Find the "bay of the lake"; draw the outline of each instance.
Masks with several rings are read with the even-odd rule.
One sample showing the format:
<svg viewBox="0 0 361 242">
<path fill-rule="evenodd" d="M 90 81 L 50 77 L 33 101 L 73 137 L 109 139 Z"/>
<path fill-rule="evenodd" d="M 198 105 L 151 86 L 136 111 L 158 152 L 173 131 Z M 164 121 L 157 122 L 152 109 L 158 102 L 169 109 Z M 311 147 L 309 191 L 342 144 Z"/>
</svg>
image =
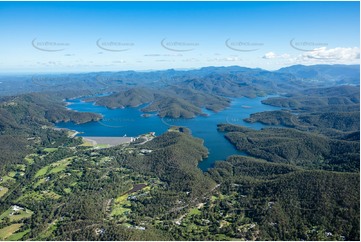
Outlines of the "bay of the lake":
<svg viewBox="0 0 361 242">
<path fill-rule="evenodd" d="M 65 128 L 78 131 L 80 136 L 99 136 L 120 137 L 124 136 L 133 137 L 150 132 L 155 132 L 157 136 L 167 131 L 170 126 L 184 126 L 190 129 L 193 136 L 204 140 L 204 145 L 208 148 L 209 152 L 208 158 L 199 163 L 199 168 L 205 171 L 212 166 L 218 160 L 224 160 L 229 156 L 235 154 L 246 155 L 239 151 L 224 137 L 224 133 L 217 131 L 217 124 L 224 123 L 236 124 L 256 129 L 260 129 L 265 126 L 259 123 L 251 124 L 243 121 L 244 118 L 248 118 L 250 114 L 264 111 L 279 110 L 280 108 L 262 104 L 261 101 L 269 97 L 259 97 L 251 99 L 243 97 L 243 98 L 232 99 L 231 106 L 217 113 L 206 110 L 202 110 L 209 116 L 201 116 L 190 119 L 161 118 L 154 113 L 143 117 L 140 109 L 148 104 L 137 107 L 130 107 L 122 109 L 111 109 L 101 106 L 97 106 L 90 102 L 85 102 L 80 98 L 67 100 L 69 109 L 81 112 L 91 112 L 103 115 L 103 119 L 98 122 L 95 121 L 82 124 L 76 124 L 72 122 L 65 122 L 57 123 L 56 126 L 60 128 Z"/>
</svg>

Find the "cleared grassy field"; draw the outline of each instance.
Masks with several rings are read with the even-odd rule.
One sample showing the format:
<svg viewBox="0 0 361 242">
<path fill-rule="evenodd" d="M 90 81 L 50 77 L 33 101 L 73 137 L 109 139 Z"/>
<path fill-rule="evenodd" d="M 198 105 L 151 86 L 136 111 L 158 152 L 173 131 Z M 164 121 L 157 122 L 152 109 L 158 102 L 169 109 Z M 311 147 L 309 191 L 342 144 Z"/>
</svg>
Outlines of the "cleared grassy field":
<svg viewBox="0 0 361 242">
<path fill-rule="evenodd" d="M 190 210 L 188 215 L 190 216 L 193 215 L 200 215 L 201 213 L 201 211 L 199 209 L 195 208 L 194 208 Z"/>
<path fill-rule="evenodd" d="M 30 154 L 28 155 L 23 159 L 30 165 L 34 163 L 34 157 L 36 157 L 39 155 L 35 154 Z"/>
<path fill-rule="evenodd" d="M 65 193 L 70 194 L 71 193 L 71 189 L 69 188 L 65 188 L 63 189 Z"/>
<path fill-rule="evenodd" d="M 44 195 L 38 192 L 32 191 L 31 192 L 27 192 L 27 193 L 22 195 L 22 196 L 15 200 L 15 202 L 18 202 L 28 200 L 40 201 L 45 199 Z"/>
<path fill-rule="evenodd" d="M 8 217 L 10 220 L 10 222 L 16 222 L 21 220 L 22 219 L 32 217 L 30 216 L 34 213 L 32 211 L 27 209 L 15 211 L 14 212 L 12 208 L 7 209 L 4 213 L 0 215 L 0 222 L 6 217 Z"/>
<path fill-rule="evenodd" d="M 49 168 L 50 167 L 46 166 L 44 167 L 38 171 L 35 175 L 35 178 L 37 178 L 41 176 L 44 176 L 47 172 Z"/>
<path fill-rule="evenodd" d="M 217 197 L 213 195 L 212 195 L 210 200 L 212 201 L 210 202 L 213 202 L 217 200 L 219 198 Z"/>
<path fill-rule="evenodd" d="M 57 228 L 57 220 L 54 221 L 50 224 L 49 225 L 46 230 L 45 230 L 39 234 L 37 238 L 34 240 L 41 241 L 46 240 L 46 238 L 50 236 Z"/>
<path fill-rule="evenodd" d="M 0 216 L 0 222 L 1 222 L 3 218 L 7 217 L 11 212 L 11 209 L 6 210 L 4 213 L 3 212 Z"/>
<path fill-rule="evenodd" d="M 8 171 L 8 176 L 13 178 L 16 174 L 16 172 L 14 171 L 10 171 L 9 173 Z"/>
<path fill-rule="evenodd" d="M 119 197 L 115 199 L 113 208 L 112 209 L 111 216 L 120 216 L 124 215 L 124 213 L 128 211 L 128 212 L 131 211 L 128 207 L 127 209 L 126 207 L 131 205 L 130 201 L 127 200 L 128 196 L 128 194 L 123 194 L 125 195 L 119 196 Z"/>
<path fill-rule="evenodd" d="M 58 148 L 45 148 L 44 151 L 50 153 L 50 152 L 54 152 L 58 150 Z"/>
<path fill-rule="evenodd" d="M 21 171 L 25 171 L 26 169 L 26 165 L 22 164 L 17 164 L 16 167 L 17 170 Z"/>
<path fill-rule="evenodd" d="M 40 176 L 44 176 L 47 174 L 52 174 L 60 172 L 66 169 L 66 168 L 70 163 L 72 161 L 73 157 L 70 157 L 53 163 L 42 168 L 35 174 L 35 178 L 42 177 Z"/>
<path fill-rule="evenodd" d="M 1 229 L 0 230 L 0 240 L 3 240 L 9 237 L 10 236 L 20 228 L 23 224 L 19 223 L 20 224 L 13 224 L 9 226 L 5 227 Z"/>
<path fill-rule="evenodd" d="M 15 179 L 9 176 L 3 176 L 3 178 L 2 176 L 3 180 L 4 181 L 0 182 L 1 185 L 1 183 L 10 182 L 14 182 L 15 180 Z"/>
<path fill-rule="evenodd" d="M 36 202 L 46 199 L 51 199 L 56 200 L 60 198 L 61 196 L 58 194 L 50 190 L 51 191 L 28 191 L 20 197 L 19 198 L 15 200 L 15 202 L 20 203 L 27 204 L 32 202 L 33 201 L 38 201 Z M 1 220 L 1 215 L 0 218 Z"/>
<path fill-rule="evenodd" d="M 127 194 L 123 194 L 125 195 L 120 196 L 115 199 L 115 203 L 122 203 L 126 201 L 127 201 L 128 194 L 127 196 Z"/>
<path fill-rule="evenodd" d="M 131 209 L 123 207 L 124 206 L 115 205 L 111 213 L 111 216 L 120 216 L 125 215 L 126 212 L 130 212 L 131 210 Z"/>
<path fill-rule="evenodd" d="M 44 178 L 42 178 L 38 180 L 33 186 L 35 188 L 44 183 L 45 183 L 46 179 Z"/>
<path fill-rule="evenodd" d="M 28 229 L 26 230 L 21 232 L 15 233 L 10 236 L 7 238 L 6 239 L 6 240 L 11 241 L 16 241 L 20 240 L 23 236 L 30 232 L 30 229 Z"/>
<path fill-rule="evenodd" d="M 9 189 L 5 187 L 1 187 L 0 185 L 0 198 L 6 194 L 8 190 Z"/>
<path fill-rule="evenodd" d="M 55 200 L 60 198 L 61 196 L 56 193 L 52 191 L 43 191 L 42 194 L 47 198 L 53 199 Z"/>
<path fill-rule="evenodd" d="M 49 171 L 49 174 L 58 173 L 64 170 L 65 170 L 65 169 L 68 164 L 63 164 L 65 165 L 59 165 L 53 168 Z"/>
<path fill-rule="evenodd" d="M 10 221 L 18 221 L 22 219 L 32 217 L 30 216 L 34 213 L 32 211 L 28 210 L 23 211 L 23 210 L 18 213 L 20 214 L 10 216 Z"/>
</svg>

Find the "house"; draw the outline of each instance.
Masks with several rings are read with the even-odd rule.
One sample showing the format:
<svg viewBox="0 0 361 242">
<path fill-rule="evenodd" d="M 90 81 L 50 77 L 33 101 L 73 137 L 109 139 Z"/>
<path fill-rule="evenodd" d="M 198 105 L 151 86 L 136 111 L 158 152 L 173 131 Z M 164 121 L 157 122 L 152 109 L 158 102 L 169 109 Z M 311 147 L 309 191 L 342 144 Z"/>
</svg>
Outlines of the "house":
<svg viewBox="0 0 361 242">
<path fill-rule="evenodd" d="M 328 237 L 334 235 L 330 232 L 325 232 L 325 235 Z"/>
<path fill-rule="evenodd" d="M 100 228 L 96 228 L 95 231 L 96 235 L 99 235 L 104 234 L 105 230 L 104 228 L 98 229 Z"/>
<path fill-rule="evenodd" d="M 146 228 L 142 226 L 134 226 L 135 229 L 141 230 L 145 230 Z"/>
<path fill-rule="evenodd" d="M 272 206 L 276 203 L 274 202 L 268 202 L 268 207 L 271 208 L 272 208 Z"/>
<path fill-rule="evenodd" d="M 143 154 L 151 153 L 153 151 L 151 150 L 146 149 L 142 149 L 139 151 Z"/>
<path fill-rule="evenodd" d="M 24 210 L 25 209 L 21 207 L 16 205 L 13 205 L 12 208 L 13 212 L 14 211 Z"/>
</svg>

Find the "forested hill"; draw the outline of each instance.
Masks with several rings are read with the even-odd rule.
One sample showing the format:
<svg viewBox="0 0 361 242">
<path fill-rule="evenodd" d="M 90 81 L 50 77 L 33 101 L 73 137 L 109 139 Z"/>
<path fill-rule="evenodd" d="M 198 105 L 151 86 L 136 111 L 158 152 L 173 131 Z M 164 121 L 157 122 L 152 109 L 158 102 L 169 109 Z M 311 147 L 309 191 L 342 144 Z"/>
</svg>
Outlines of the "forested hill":
<svg viewBox="0 0 361 242">
<path fill-rule="evenodd" d="M 249 223 L 248 227 L 237 232 L 248 239 L 271 240 L 359 240 L 360 212 L 359 192 L 360 188 L 360 95 L 359 86 L 342 85 L 333 87 L 305 88 L 304 90 L 266 99 L 263 103 L 285 108 L 283 110 L 263 112 L 251 114 L 245 121 L 250 122 L 260 122 L 267 125 L 275 125 L 279 127 L 267 127 L 260 130 L 255 130 L 240 126 L 228 124 L 219 124 L 217 129 L 225 133 L 225 137 L 240 150 L 246 152 L 250 157 L 233 156 L 228 158 L 226 162 L 217 162 L 214 169 L 209 171 L 213 179 L 221 184 L 221 194 L 226 198 L 219 204 L 221 213 L 231 216 L 232 211 L 238 211 L 243 219 Z M 308 72 L 309 77 L 315 78 L 318 74 Z M 320 72 L 325 71 L 326 67 L 321 67 Z M 305 68 L 312 72 L 313 67 Z M 230 234 L 238 233 L 233 230 Z"/>
<path fill-rule="evenodd" d="M 304 80 L 311 82 L 326 82 L 339 85 L 346 84 L 350 84 L 359 85 L 360 81 L 360 69 L 359 65 L 313 65 L 309 66 L 299 65 L 293 65 L 295 66 L 285 67 L 280 69 L 276 72 L 292 74 L 301 78 Z"/>
<path fill-rule="evenodd" d="M 335 112 L 344 111 L 359 111 L 360 95 L 360 86 L 343 85 L 341 86 L 337 86 L 325 88 L 308 89 L 292 94 L 290 94 L 284 97 L 275 97 L 267 99 L 262 102 L 265 104 L 289 108 L 300 111 L 337 111 Z"/>
<path fill-rule="evenodd" d="M 25 128 L 31 126 L 30 124 L 36 125 L 43 124 L 49 125 L 50 122 L 71 121 L 78 123 L 88 122 L 94 120 L 99 120 L 101 116 L 91 113 L 77 112 L 66 109 L 65 104 L 60 100 L 58 100 L 46 94 L 31 93 L 33 94 L 27 94 L 16 96 L 4 97 L 0 99 L 0 110 L 1 114 L 0 127 L 2 127 L 0 131 L 3 132 L 7 129 L 13 129 L 21 127 Z"/>
<path fill-rule="evenodd" d="M 360 234 L 360 155 L 359 82 L 356 77 L 360 66 L 296 66 L 274 71 L 237 67 L 208 67 L 190 71 L 116 72 L 93 73 L 12 78 L 1 77 L 0 101 L 0 240 L 247 240 L 360 240 Z M 263 103 L 283 108 L 282 110 L 252 114 L 246 121 L 278 126 L 257 130 L 230 124 L 218 124 L 218 131 L 239 150 L 245 152 L 247 156 L 231 156 L 224 161 L 219 161 L 205 173 L 200 170 L 197 164 L 208 156 L 208 151 L 201 139 L 193 137 L 187 127 L 172 127 L 166 132 L 156 137 L 151 130 L 134 141 L 111 147 L 106 144 L 95 144 L 75 136 L 72 132 L 54 128 L 54 122 L 67 121 L 82 123 L 102 119 L 98 114 L 77 112 L 67 110 L 65 100 L 77 97 L 111 108 L 133 107 L 142 105 L 142 112 L 157 112 L 160 117 L 192 118 L 203 113 L 203 108 L 217 112 L 228 107 L 233 97 L 254 97 L 277 93 L 278 97 L 267 98 Z"/>
<path fill-rule="evenodd" d="M 324 136 L 302 131 L 286 128 L 269 128 L 258 130 L 249 129 L 239 126 L 222 124 L 217 127 L 221 131 L 227 132 L 225 137 L 240 150 L 246 152 L 252 156 L 264 159 L 271 162 L 283 163 L 306 167 L 314 169 L 320 169 L 358 172 L 360 168 L 360 159 L 359 155 L 360 151 L 359 147 L 360 145 L 359 141 L 350 141 L 331 139 Z"/>
<path fill-rule="evenodd" d="M 359 173 L 343 173 L 314 170 L 310 171 L 283 164 L 271 163 L 264 160 L 238 156 L 229 157 L 226 162 L 218 162 L 213 170 L 209 171 L 213 179 L 222 184 L 221 188 L 222 193 L 227 195 L 220 206 L 220 210 L 226 218 L 234 212 L 238 213 L 243 221 L 249 219 L 249 223 L 255 225 L 250 229 L 245 229 L 238 232 L 248 239 L 273 240 L 359 240 L 360 212 L 359 196 L 360 184 Z"/>
<path fill-rule="evenodd" d="M 126 71 L 122 72 L 107 72 L 76 74 L 38 75 L 30 76 L 0 76 L 1 86 L 5 88 L 0 90 L 0 96 L 31 92 L 39 92 L 52 93 L 52 95 L 61 95 L 66 98 L 95 93 L 113 92 L 110 96 L 92 98 L 87 101 L 94 101 L 99 105 L 111 108 L 121 108 L 130 106 L 134 107 L 143 104 L 150 104 L 141 111 L 148 112 L 157 112 L 160 117 L 190 118 L 200 115 L 204 115 L 200 109 L 204 108 L 216 112 L 224 109 L 229 106 L 230 99 L 236 97 L 247 97 L 252 98 L 265 95 L 282 93 L 295 94 L 306 89 L 335 86 L 343 84 L 348 85 L 359 85 L 359 65 L 318 65 L 314 66 L 293 66 L 274 71 L 269 71 L 256 68 L 255 69 L 236 66 L 224 67 L 209 67 L 193 70 L 184 71 L 170 70 L 145 72 Z M 346 100 L 337 100 L 341 102 Z"/>
<path fill-rule="evenodd" d="M 303 131 L 307 131 L 326 136 L 330 138 L 341 140 L 356 141 L 360 139 L 360 86 L 344 85 L 324 88 L 318 88 L 306 89 L 295 94 L 290 94 L 278 97 L 274 97 L 261 101 L 265 104 L 276 106 L 285 108 L 283 110 L 263 112 L 251 114 L 245 121 L 253 123 L 258 122 L 269 125 L 280 125 L 297 129 Z"/>
<path fill-rule="evenodd" d="M 243 96 L 251 98 L 268 94 L 287 93 L 297 96 L 299 92 L 303 92 L 311 87 L 318 88 L 323 87 L 327 87 L 342 83 L 347 84 L 354 84 L 357 77 L 355 74 L 360 67 L 355 66 L 326 66 L 317 71 L 315 75 L 305 76 L 304 72 L 309 72 L 310 67 L 297 67 L 297 69 L 305 69 L 305 71 L 291 71 L 292 67 L 274 72 L 271 72 L 259 69 L 250 69 L 238 67 L 228 67 L 220 68 L 212 67 L 196 70 L 184 72 L 170 71 L 167 77 L 163 76 L 154 82 L 138 83 L 131 87 L 127 86 L 111 95 L 106 97 L 98 97 L 87 101 L 94 101 L 99 105 L 106 106 L 110 108 L 120 108 L 130 106 L 137 106 L 141 104 L 151 103 L 141 110 L 145 112 L 157 111 L 159 116 L 163 117 L 166 116 L 176 118 L 191 118 L 198 115 L 202 115 L 201 108 L 205 108 L 214 111 L 219 111 L 229 106 L 230 98 Z M 311 89 L 307 94 L 311 100 L 321 104 L 327 100 L 315 98 L 320 95 L 325 95 L 331 93 L 317 93 L 317 89 Z M 339 92 L 337 97 L 332 97 L 329 101 L 336 105 L 348 101 L 342 99 L 343 95 Z M 332 79 L 340 82 L 327 81 L 327 77 L 331 72 L 336 67 L 338 75 Z M 297 100 L 291 100 L 290 107 L 297 105 Z M 352 70 L 351 75 L 348 71 L 344 76 L 341 72 L 342 68 L 347 71 Z M 346 89 L 349 87 L 345 86 L 340 89 Z M 273 103 L 264 102 L 268 105 Z M 317 70 L 317 65 L 313 67 Z M 349 89 L 353 89 L 350 85 Z M 286 107 L 286 103 L 282 106 Z"/>
<path fill-rule="evenodd" d="M 66 108 L 48 96 L 30 95 L 4 98 L 1 104 L 3 109 L 13 114 L 10 118 L 14 126 L 9 126 L 8 122 L 2 123 L 0 173 L 0 239 L 47 240 L 174 240 L 176 236 L 168 231 L 178 217 L 205 201 L 217 184 L 197 167 L 199 161 L 208 156 L 208 151 L 203 145 L 203 141 L 192 137 L 187 129 L 181 127 L 175 128 L 158 137 L 106 149 L 101 146 L 90 145 L 78 137 L 72 138 L 65 130 L 56 130 L 51 127 L 45 111 L 52 108 L 57 112 Z M 64 114 L 70 116 L 72 112 L 65 110 Z M 26 119 L 31 115 L 31 122 Z M 20 210 L 12 212 L 14 208 Z M 211 239 L 213 235 L 206 236 Z"/>
<path fill-rule="evenodd" d="M 0 173 L 1 176 L 10 167 L 23 162 L 23 158 L 29 150 L 29 145 L 35 142 L 45 145 L 55 141 L 54 145 L 58 145 L 66 140 L 61 138 L 64 131 L 55 132 L 52 128 L 53 122 L 66 121 L 72 121 L 78 123 L 88 122 L 94 120 L 99 120 L 101 116 L 91 113 L 82 113 L 73 111 L 66 109 L 65 104 L 57 98 L 44 94 L 32 93 L 34 94 L 25 94 L 17 96 L 2 97 L 0 100 L 0 154 L 1 152 L 0 161 L 1 166 Z"/>
</svg>

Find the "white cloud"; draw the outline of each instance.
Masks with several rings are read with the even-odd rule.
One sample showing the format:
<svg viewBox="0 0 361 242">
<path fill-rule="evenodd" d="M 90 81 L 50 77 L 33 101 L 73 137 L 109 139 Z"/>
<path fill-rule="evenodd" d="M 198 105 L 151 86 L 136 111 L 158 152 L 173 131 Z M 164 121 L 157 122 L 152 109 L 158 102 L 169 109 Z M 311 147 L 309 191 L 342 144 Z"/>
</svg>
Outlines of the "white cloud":
<svg viewBox="0 0 361 242">
<path fill-rule="evenodd" d="M 338 61 L 345 62 L 352 61 L 360 59 L 360 52 L 359 48 L 356 47 L 352 48 L 347 48 L 339 47 L 331 49 L 327 49 L 327 47 L 320 47 L 308 52 L 303 53 L 301 56 L 302 59 L 306 61 L 310 59 L 316 59 L 330 61 Z"/>
<path fill-rule="evenodd" d="M 269 52 L 265 54 L 262 58 L 267 59 L 273 59 L 277 57 L 275 53 L 273 52 Z"/>
<path fill-rule="evenodd" d="M 242 61 L 242 59 L 237 56 L 233 55 L 230 56 L 222 57 L 208 58 L 207 61 L 210 62 L 235 62 Z"/>
<path fill-rule="evenodd" d="M 150 57 L 158 57 L 162 55 L 160 54 L 146 54 L 143 56 Z"/>
<path fill-rule="evenodd" d="M 112 63 L 117 63 L 115 64 L 122 63 L 126 63 L 126 61 L 124 60 L 118 60 L 116 61 L 112 61 Z"/>
<path fill-rule="evenodd" d="M 268 60 L 267 64 L 270 65 L 285 66 L 297 64 L 311 65 L 316 64 L 358 64 L 360 59 L 360 49 L 356 47 L 351 48 L 343 47 L 329 48 L 325 47 L 315 48 L 315 49 L 311 51 L 299 52 L 300 54 L 296 55 L 292 55 L 285 53 L 280 55 L 273 52 L 269 52 L 265 54 L 262 58 Z"/>
<path fill-rule="evenodd" d="M 289 59 L 291 56 L 289 54 L 285 53 L 279 56 L 284 59 Z"/>
<path fill-rule="evenodd" d="M 161 56 L 166 57 L 181 57 L 184 55 L 179 53 L 173 54 L 158 54 L 154 53 L 152 54 L 144 54 L 145 57 L 157 57 Z"/>
<path fill-rule="evenodd" d="M 265 54 L 262 58 L 267 59 L 286 59 L 290 58 L 290 55 L 286 53 L 279 55 L 275 54 L 277 53 L 271 52 L 269 52 Z"/>
<path fill-rule="evenodd" d="M 186 58 L 188 59 L 184 59 L 181 61 L 186 62 L 197 62 L 200 60 L 196 58 Z"/>
<path fill-rule="evenodd" d="M 226 57 L 225 60 L 228 61 L 240 61 L 240 58 L 236 56 L 231 56 L 233 57 Z"/>
</svg>

